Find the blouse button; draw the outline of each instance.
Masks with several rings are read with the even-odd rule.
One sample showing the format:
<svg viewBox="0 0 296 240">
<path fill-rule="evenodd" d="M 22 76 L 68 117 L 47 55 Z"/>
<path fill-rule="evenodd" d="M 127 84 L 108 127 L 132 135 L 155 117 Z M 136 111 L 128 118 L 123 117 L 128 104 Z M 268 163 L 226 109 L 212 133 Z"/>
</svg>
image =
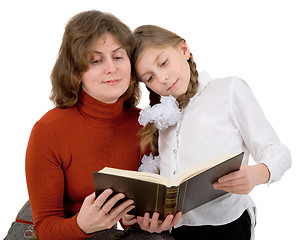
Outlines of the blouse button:
<svg viewBox="0 0 296 240">
<path fill-rule="evenodd" d="M 174 148 L 173 153 L 176 154 L 177 150 L 175 149 Z"/>
</svg>

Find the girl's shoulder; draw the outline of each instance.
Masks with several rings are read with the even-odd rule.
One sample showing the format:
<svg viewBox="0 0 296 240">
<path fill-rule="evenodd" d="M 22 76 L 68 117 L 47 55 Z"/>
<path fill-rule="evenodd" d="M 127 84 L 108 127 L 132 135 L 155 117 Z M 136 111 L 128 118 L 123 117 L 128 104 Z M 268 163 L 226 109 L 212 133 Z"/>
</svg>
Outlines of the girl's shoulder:
<svg viewBox="0 0 296 240">
<path fill-rule="evenodd" d="M 232 76 L 220 78 L 213 78 L 205 71 L 203 71 L 199 73 L 198 82 L 199 80 L 199 87 L 198 91 L 202 91 L 208 87 L 208 86 L 222 88 L 228 88 L 230 89 L 236 86 L 237 85 L 246 85 L 247 87 L 247 84 L 243 79 L 236 76 Z"/>
<path fill-rule="evenodd" d="M 232 93 L 236 92 L 245 91 L 246 89 L 250 89 L 250 88 L 246 81 L 239 77 L 235 76 L 231 76 L 229 77 L 217 78 L 212 80 L 211 82 L 212 88 L 218 89 L 222 92 L 227 93 Z"/>
<path fill-rule="evenodd" d="M 231 88 L 238 87 L 236 86 L 244 85 L 248 86 L 246 82 L 246 81 L 239 77 L 235 76 L 228 76 L 230 77 L 226 77 L 213 79 L 213 84 L 218 85 L 220 85 L 220 87 Z"/>
</svg>

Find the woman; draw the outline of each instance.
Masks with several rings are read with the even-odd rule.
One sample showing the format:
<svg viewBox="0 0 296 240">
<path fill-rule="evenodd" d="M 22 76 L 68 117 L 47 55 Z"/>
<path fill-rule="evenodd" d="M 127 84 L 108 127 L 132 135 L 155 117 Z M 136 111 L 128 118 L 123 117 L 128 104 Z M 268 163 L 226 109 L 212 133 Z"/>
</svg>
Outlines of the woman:
<svg viewBox="0 0 296 240">
<path fill-rule="evenodd" d="M 115 207 L 116 202 L 124 197 L 124 194 L 118 194 L 107 200 L 112 193 L 109 188 L 95 199 L 92 172 L 101 169 L 106 166 L 133 170 L 137 170 L 141 159 L 137 133 L 141 129 L 137 121 L 139 112 L 135 107 L 139 99 L 139 84 L 131 76 L 130 56 L 134 45 L 134 39 L 129 28 L 112 15 L 96 11 L 87 11 L 74 16 L 66 26 L 58 57 L 51 75 L 52 88 L 51 99 L 56 107 L 45 114 L 35 125 L 32 130 L 27 149 L 26 160 L 26 175 L 29 195 L 34 221 L 34 229 L 38 239 L 83 239 L 90 236 L 96 232 L 109 229 L 130 210 L 134 207 L 132 200 L 127 200 Z"/>
</svg>

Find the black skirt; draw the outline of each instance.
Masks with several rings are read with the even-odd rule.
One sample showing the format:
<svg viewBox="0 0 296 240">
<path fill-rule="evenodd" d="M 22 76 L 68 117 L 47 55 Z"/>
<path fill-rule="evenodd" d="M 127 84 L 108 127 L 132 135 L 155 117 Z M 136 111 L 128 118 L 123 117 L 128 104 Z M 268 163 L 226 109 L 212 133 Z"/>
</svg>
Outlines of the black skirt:
<svg viewBox="0 0 296 240">
<path fill-rule="evenodd" d="M 187 239 L 210 240 L 251 240 L 251 220 L 247 210 L 246 210 L 238 219 L 230 223 L 223 225 L 213 226 L 209 225 L 201 226 L 187 226 L 185 225 L 178 228 L 173 228 L 171 235 L 177 240 L 182 239 L 182 240 Z"/>
</svg>

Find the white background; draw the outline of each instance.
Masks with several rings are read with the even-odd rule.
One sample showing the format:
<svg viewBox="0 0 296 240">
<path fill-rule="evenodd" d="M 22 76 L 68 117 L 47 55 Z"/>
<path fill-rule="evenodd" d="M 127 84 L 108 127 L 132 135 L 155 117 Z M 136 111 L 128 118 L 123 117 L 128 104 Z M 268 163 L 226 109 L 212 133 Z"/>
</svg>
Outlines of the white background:
<svg viewBox="0 0 296 240">
<path fill-rule="evenodd" d="M 176 1 L 153 0 L 147 1 L 106 1 L 61 1 L 57 3 L 50 1 L 11 0 L 0 2 L 0 60 L 1 88 L 0 96 L 1 108 L 0 140 L 1 167 L 0 182 L 1 186 L 0 223 L 0 239 L 4 238 L 18 211 L 28 199 L 24 168 L 25 152 L 32 125 L 53 106 L 48 98 L 51 88 L 49 76 L 59 49 L 65 24 L 69 18 L 81 11 L 96 9 L 113 13 L 132 29 L 142 24 L 154 24 L 170 29 L 186 39 L 192 51 L 199 71 L 206 70 L 212 77 L 239 76 L 248 82 L 268 118 L 284 144 L 288 146 L 295 158 L 295 150 L 296 119 L 295 115 L 296 47 L 296 8 L 291 0 L 272 1 L 258 0 L 242 1 L 238 0 Z M 294 165 L 284 176 L 281 181 L 268 186 L 263 185 L 256 188 L 251 194 L 258 207 L 257 225 L 255 229 L 256 239 L 296 239 L 295 235 L 296 195 L 294 182 L 296 174 Z M 143 99 L 139 107 L 147 106 L 147 95 L 143 93 Z"/>
</svg>

